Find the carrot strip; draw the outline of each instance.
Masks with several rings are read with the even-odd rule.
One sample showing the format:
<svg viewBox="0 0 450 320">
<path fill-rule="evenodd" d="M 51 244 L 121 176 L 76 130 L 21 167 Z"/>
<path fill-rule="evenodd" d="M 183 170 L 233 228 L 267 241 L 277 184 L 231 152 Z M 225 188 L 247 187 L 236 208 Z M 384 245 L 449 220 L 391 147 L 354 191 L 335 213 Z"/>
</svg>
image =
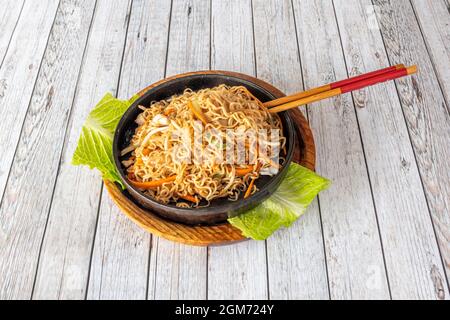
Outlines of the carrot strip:
<svg viewBox="0 0 450 320">
<path fill-rule="evenodd" d="M 160 186 L 165 183 L 174 181 L 176 178 L 176 176 L 170 176 L 170 177 L 158 180 L 150 181 L 146 182 L 142 182 L 131 180 L 130 179 L 130 183 L 134 186 L 138 188 L 147 189 L 151 189 Z"/>
<path fill-rule="evenodd" d="M 236 168 L 235 171 L 237 176 L 244 176 L 249 173 L 253 172 L 254 168 L 254 166 L 252 165 L 248 165 L 247 167 L 243 168 Z"/>
<path fill-rule="evenodd" d="M 253 178 L 252 179 L 244 195 L 244 199 L 248 198 L 250 196 L 251 192 L 253 189 L 254 184 L 255 180 L 260 176 Z M 261 162 L 258 162 L 257 166 L 256 164 L 256 168 L 255 171 L 258 172 L 260 171 L 262 165 Z"/>
<path fill-rule="evenodd" d="M 203 113 L 201 109 L 199 104 L 195 101 L 189 101 L 188 104 L 189 109 L 190 109 L 197 118 L 202 121 L 205 125 L 210 122 L 209 118 Z"/>
<path fill-rule="evenodd" d="M 175 112 L 175 108 L 168 108 L 170 109 L 165 109 L 164 114 L 165 115 L 167 116 L 174 112 Z"/>
<path fill-rule="evenodd" d="M 250 195 L 253 188 L 254 183 L 256 179 L 252 179 L 244 195 L 244 199 L 248 198 Z"/>
<path fill-rule="evenodd" d="M 190 195 L 184 195 L 178 194 L 179 197 L 183 199 L 194 203 L 198 203 L 199 202 L 198 198 Z"/>
</svg>

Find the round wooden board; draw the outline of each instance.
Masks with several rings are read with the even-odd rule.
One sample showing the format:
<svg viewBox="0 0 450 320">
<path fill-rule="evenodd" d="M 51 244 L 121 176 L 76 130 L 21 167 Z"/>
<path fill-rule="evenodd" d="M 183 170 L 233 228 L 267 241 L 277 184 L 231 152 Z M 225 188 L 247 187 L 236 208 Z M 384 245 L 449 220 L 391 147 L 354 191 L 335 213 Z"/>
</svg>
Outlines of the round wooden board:
<svg viewBox="0 0 450 320">
<path fill-rule="evenodd" d="M 246 240 L 239 230 L 228 223 L 211 226 L 190 226 L 166 220 L 151 212 L 140 207 L 133 201 L 115 184 L 105 180 L 104 183 L 109 194 L 112 199 L 125 215 L 142 228 L 153 234 L 169 240 L 186 244 L 199 246 L 216 245 L 225 245 L 240 241 Z M 315 147 L 312 133 L 307 121 L 298 109 L 294 109 L 288 111 L 295 122 L 298 136 L 302 138 L 296 142 L 296 149 L 294 155 L 294 161 L 314 171 L 315 164 Z M 256 83 L 277 97 L 283 97 L 285 94 L 271 85 L 263 81 L 247 75 L 228 71 L 200 71 L 198 72 L 186 73 L 167 78 L 153 84 L 140 91 L 138 94 L 141 95 L 151 88 L 172 79 L 193 74 L 221 74 L 241 78 Z"/>
</svg>

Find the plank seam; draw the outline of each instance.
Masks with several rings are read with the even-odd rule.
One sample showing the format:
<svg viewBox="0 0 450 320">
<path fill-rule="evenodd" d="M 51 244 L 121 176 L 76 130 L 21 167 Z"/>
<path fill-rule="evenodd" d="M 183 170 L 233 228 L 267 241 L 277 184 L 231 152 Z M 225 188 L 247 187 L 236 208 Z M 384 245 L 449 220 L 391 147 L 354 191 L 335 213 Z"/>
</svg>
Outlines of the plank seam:
<svg viewBox="0 0 450 320">
<path fill-rule="evenodd" d="M 89 287 L 90 280 L 91 274 L 92 260 L 97 234 L 97 229 L 98 225 L 101 206 L 102 195 L 104 187 L 104 183 L 102 181 L 100 189 L 100 194 L 97 207 L 97 212 L 95 225 L 91 250 L 89 262 L 87 279 L 84 300 L 87 300 Z M 101 287 L 100 285 L 100 289 L 101 291 Z"/>
<path fill-rule="evenodd" d="M 254 65 L 254 73 L 256 78 L 258 77 L 257 60 L 256 45 L 255 30 L 254 15 L 253 0 L 250 0 L 250 4 L 252 16 L 252 37 L 253 43 Z M 265 243 L 264 249 L 265 253 L 266 269 L 266 281 L 267 299 L 270 300 L 270 287 L 269 266 L 269 257 L 268 251 L 267 240 L 264 240 L 264 245 Z"/>
<path fill-rule="evenodd" d="M 209 18 L 210 22 L 209 35 L 209 44 L 210 42 L 209 51 L 209 70 L 211 70 L 212 66 L 212 2 L 213 4 L 212 0 L 210 0 L 209 4 L 211 5 L 209 7 L 210 11 Z"/>
<path fill-rule="evenodd" d="M 25 115 L 24 119 L 19 136 L 19 142 L 22 135 L 27 115 L 29 111 L 37 84 L 41 70 L 42 64 L 45 59 L 46 54 L 48 47 L 50 39 L 52 35 L 55 23 L 61 3 L 61 1 L 59 1 L 53 20 L 47 40 L 45 48 L 40 64 L 32 92 Z M 30 295 L 30 301 L 32 299 L 34 292 L 36 281 L 36 276 L 38 271 L 43 241 L 46 231 L 49 219 L 49 215 L 52 201 L 53 197 L 56 187 L 56 183 L 58 175 L 60 168 L 59 164 L 53 185 L 52 193 L 50 198 L 50 202 L 46 220 L 44 227 L 43 233 L 41 239 L 41 243 L 39 247 L 38 258 L 37 256 L 35 275 L 34 277 Z M 7 181 L 9 181 L 9 177 L 16 155 L 18 148 L 17 144 L 15 151 L 8 175 Z M 6 185 L 5 187 L 5 193 L 6 191 Z"/>
<path fill-rule="evenodd" d="M 28 104 L 25 114 L 18 137 L 19 137 L 17 142 L 18 142 L 15 148 L 11 163 L 10 162 L 8 173 L 6 180 L 5 185 L 0 202 L 0 208 L 3 204 L 3 200 L 5 195 L 9 180 L 10 180 L 11 170 L 14 163 L 14 160 L 16 156 L 18 148 L 18 144 L 23 132 L 26 115 L 28 114 L 31 103 L 32 98 L 34 94 L 41 69 L 45 54 L 47 50 L 48 45 L 53 28 L 56 18 L 57 13 L 59 9 L 60 2 L 58 2 L 58 5 L 53 18 L 52 26 L 50 29 L 45 47 L 41 60 L 39 64 L 39 68 L 36 77 L 31 93 Z"/>
<path fill-rule="evenodd" d="M 76 83 L 76 87 L 72 98 L 71 107 L 68 116 L 64 134 L 64 137 L 60 153 L 57 171 L 50 200 L 48 212 L 43 234 L 41 240 L 36 266 L 36 270 L 34 278 L 33 283 L 31 294 L 31 299 L 33 298 L 40 262 L 43 245 L 46 234 L 48 224 L 51 213 L 52 206 L 57 183 L 58 180 L 62 162 L 62 158 L 68 137 L 68 129 L 72 113 L 74 102 L 78 92 L 80 77 L 81 79 L 82 68 L 85 62 L 85 57 L 90 36 L 91 29 L 93 22 L 97 4 L 97 0 L 96 0 L 94 6 L 92 17 L 90 22 L 86 39 L 85 44 L 82 55 L 82 60 L 78 72 Z M 55 18 L 56 21 L 56 15 Z"/>
<path fill-rule="evenodd" d="M 155 299 L 156 295 L 156 282 L 157 271 L 158 263 L 157 256 L 155 256 L 155 277 L 152 290 L 153 290 L 153 300 L 157 300 Z M 159 242 L 157 241 L 155 241 L 156 249 L 156 253 L 158 252 L 159 246 Z"/>
<path fill-rule="evenodd" d="M 171 0 L 168 25 L 167 33 L 166 46 L 165 61 L 163 77 L 166 78 L 167 74 L 168 57 L 169 49 L 169 44 L 171 28 L 172 17 L 173 5 L 173 0 Z M 157 256 L 159 249 L 158 241 L 154 241 L 156 246 L 154 261 L 155 260 L 154 280 L 153 289 L 153 300 L 155 300 L 156 294 L 156 284 L 157 268 L 158 256 Z M 157 240 L 152 234 L 151 236 L 151 242 L 153 245 L 153 240 Z M 149 253 L 151 256 L 151 251 Z M 149 264 L 149 269 L 151 268 Z M 148 273 L 150 274 L 150 269 Z M 148 283 L 147 286 L 149 285 Z"/>
<path fill-rule="evenodd" d="M 150 271 L 151 256 L 151 252 L 153 243 L 153 238 L 151 234 L 150 235 L 149 243 L 148 254 L 147 268 L 146 285 L 145 300 L 148 300 L 149 290 Z"/>
<path fill-rule="evenodd" d="M 127 25 L 126 27 L 124 40 L 124 44 L 122 52 L 122 57 L 119 69 L 119 71 L 116 88 L 116 94 L 115 92 L 116 99 L 119 91 L 120 91 L 121 79 L 123 68 L 123 61 L 124 59 L 126 46 L 128 38 L 129 26 L 131 18 L 131 14 L 133 7 L 133 0 L 129 0 L 130 2 L 128 12 L 125 18 L 126 20 Z M 126 100 L 130 97 L 125 97 Z"/>
<path fill-rule="evenodd" d="M 320 203 L 320 194 L 317 197 L 319 216 L 321 236 L 322 238 L 322 246 L 324 254 L 325 272 L 327 283 L 328 297 L 330 301 L 331 298 L 331 290 L 330 285 L 328 265 L 327 258 L 325 240 L 323 229 L 323 223 L 321 210 Z M 297 46 L 297 50 L 300 68 L 301 72 L 302 86 L 303 90 L 305 90 L 305 83 L 303 71 L 304 71 L 301 57 L 297 25 L 295 14 L 295 8 L 293 0 L 291 0 L 291 4 L 293 16 L 295 34 L 296 38 Z M 310 124 L 310 110 L 308 105 L 305 106 L 306 112 L 306 119 Z"/>
<path fill-rule="evenodd" d="M 3 57 L 1 62 L 0 63 L 0 70 L 3 65 L 5 59 L 9 50 L 10 45 L 13 37 L 15 33 L 16 28 L 19 22 L 22 15 L 23 8 L 25 3 L 23 0 L 22 5 L 17 19 L 10 37 L 6 48 L 5 53 Z"/>
<path fill-rule="evenodd" d="M 373 192 L 372 183 L 369 171 L 367 159 L 360 126 L 358 114 L 356 109 L 356 105 L 355 100 L 352 93 L 351 96 L 353 106 L 360 139 L 363 156 L 366 168 L 370 191 L 373 205 L 378 232 L 378 236 L 379 236 L 382 254 L 384 267 L 385 271 L 388 290 L 390 299 L 392 300 L 392 294 L 390 285 L 389 274 L 387 268 L 385 255 L 383 241 L 380 229 L 380 226 L 378 218 L 378 214 Z M 332 2 L 335 19 L 336 24 L 339 36 L 340 45 L 345 66 L 345 70 L 348 78 L 349 74 L 348 71 L 348 67 L 343 45 L 340 28 L 335 7 L 334 0 Z"/>
<path fill-rule="evenodd" d="M 255 36 L 254 19 L 254 13 L 253 4 L 253 0 L 250 0 L 251 11 L 252 15 L 252 35 L 253 45 L 254 51 L 253 49 L 254 57 L 254 71 L 256 79 L 258 77 L 257 72 L 257 63 L 256 44 Z"/>
<path fill-rule="evenodd" d="M 398 100 L 401 107 L 402 115 L 407 129 L 408 137 L 415 161 L 417 170 L 422 188 L 424 198 L 426 203 L 431 224 L 436 244 L 441 262 L 443 270 L 446 280 L 447 287 L 450 291 L 450 287 L 447 273 L 446 272 L 445 264 L 443 259 L 439 242 L 436 232 L 435 228 L 434 221 L 431 211 L 430 206 L 424 184 L 422 175 L 417 157 L 416 151 L 412 142 L 411 134 L 410 129 L 407 122 L 402 101 L 400 97 L 400 92 L 398 86 L 397 81 L 394 81 L 394 85 L 396 90 Z M 389 63 L 391 65 L 391 61 L 383 34 L 380 27 L 379 31 L 382 41 L 384 48 L 385 53 Z M 425 44 L 426 49 L 427 46 L 422 33 L 422 39 Z M 431 63 L 433 66 L 433 63 L 428 51 L 427 49 L 427 53 L 430 58 Z M 420 25 L 416 16 L 416 21 L 418 24 L 420 31 Z M 371 0 L 373 5 L 376 4 Z M 445 98 L 443 95 L 444 101 L 445 103 Z M 413 6 L 412 6 L 414 12 Z M 433 69 L 434 71 L 434 65 Z"/>
<path fill-rule="evenodd" d="M 212 0 L 210 0 L 209 3 L 209 18 L 210 22 L 209 29 L 209 70 L 211 70 L 212 66 L 212 10 Z M 209 287 L 209 261 L 210 249 L 208 245 L 206 248 L 206 286 L 205 284 L 206 291 L 205 296 L 206 300 L 210 300 L 208 299 Z"/>
<path fill-rule="evenodd" d="M 209 284 L 209 261 L 210 249 L 208 245 L 206 248 L 206 286 L 205 284 L 206 289 L 205 300 L 209 300 L 208 296 Z"/>
<path fill-rule="evenodd" d="M 295 34 L 297 45 L 297 51 L 300 69 L 301 71 L 300 76 L 301 74 L 302 84 L 302 89 L 305 90 L 305 84 L 303 72 L 303 68 L 301 56 L 300 52 L 299 39 L 298 35 L 297 24 L 295 14 L 295 9 L 294 5 L 293 0 L 291 0 L 291 5 L 293 17 L 294 26 Z M 309 124 L 309 106 L 305 104 L 306 114 L 306 121 L 307 119 Z"/>
<path fill-rule="evenodd" d="M 85 301 L 88 296 L 90 279 L 91 271 L 93 256 L 97 234 L 98 224 L 103 195 L 104 183 L 102 182 L 101 190 L 99 197 L 99 203 L 97 213 L 97 217 L 94 234 L 90 258 L 87 282 L 86 286 L 85 295 Z M 128 36 L 128 32 L 130 21 L 131 13 L 133 5 L 133 0 L 129 0 L 129 8 L 126 17 L 125 16 L 127 26 L 126 27 L 124 41 L 124 46 L 122 52 L 122 57 L 117 80 L 115 96 L 117 97 L 117 94 L 119 90 L 122 70 L 125 50 L 126 45 Z M 100 290 L 99 294 L 101 295 L 102 286 L 100 284 Z M 101 281 L 102 279 L 104 277 L 101 277 Z"/>
<path fill-rule="evenodd" d="M 320 228 L 322 237 L 323 247 L 324 258 L 326 275 L 327 282 L 328 298 L 330 301 L 331 299 L 331 289 L 329 275 L 328 263 L 327 259 L 328 259 L 326 251 L 325 240 L 325 238 L 323 230 L 323 223 L 321 211 L 320 201 L 320 197 L 317 197 L 317 201 L 319 214 Z"/>
<path fill-rule="evenodd" d="M 430 52 L 430 49 L 423 31 L 423 29 L 417 14 L 416 9 L 413 3 L 409 0 L 409 2 L 411 6 L 413 12 L 423 40 L 430 61 L 436 78 L 442 95 L 443 99 L 445 102 L 447 112 L 450 116 L 450 112 L 449 101 L 447 101 L 446 96 L 444 93 L 445 92 L 443 87 L 442 82 L 438 74 L 436 65 Z"/>
<path fill-rule="evenodd" d="M 42 64 L 45 56 L 56 19 L 57 13 L 59 9 L 60 5 L 60 1 L 58 1 L 58 5 L 54 15 L 52 25 L 50 29 L 42 56 L 42 57 L 39 63 L 39 68 L 33 86 L 29 100 L 28 104 L 18 137 L 18 144 L 19 142 L 21 137 L 23 133 L 24 126 L 27 114 L 28 114 L 34 93 L 36 88 L 37 82 L 39 78 L 39 74 L 41 73 Z M 7 188 L 10 178 L 13 165 L 14 164 L 18 148 L 17 144 L 13 155 L 12 160 L 9 166 L 8 174 L 5 185 L 0 202 L 0 208 L 3 204 L 3 201 Z M 2 60 L 2 65 L 9 49 L 10 43 L 8 45 L 8 49 L 5 53 L 4 57 Z M 34 288 L 34 280 L 30 296 L 30 301 L 31 299 Z M 47 226 L 47 220 L 44 229 L 44 233 Z M 17 26 L 19 19 L 18 19 L 15 27 Z M 24 4 L 22 7 L 20 17 L 21 15 Z M 13 37 L 11 35 L 10 42 Z M 39 255 L 38 258 L 39 260 Z"/>
</svg>

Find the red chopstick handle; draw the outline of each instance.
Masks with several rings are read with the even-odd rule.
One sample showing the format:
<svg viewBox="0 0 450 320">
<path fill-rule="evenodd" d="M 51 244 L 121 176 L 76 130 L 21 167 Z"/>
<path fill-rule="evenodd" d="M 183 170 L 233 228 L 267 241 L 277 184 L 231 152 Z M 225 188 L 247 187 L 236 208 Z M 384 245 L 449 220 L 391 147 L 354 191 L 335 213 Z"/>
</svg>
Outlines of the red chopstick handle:
<svg viewBox="0 0 450 320">
<path fill-rule="evenodd" d="M 374 71 L 366 73 L 346 79 L 335 82 L 330 84 L 330 88 L 332 89 L 344 86 L 364 79 L 373 77 L 379 75 L 388 73 L 397 70 L 403 69 L 404 65 L 400 64 L 398 65 L 397 65 Z"/>
<path fill-rule="evenodd" d="M 404 69 L 398 69 L 398 70 L 376 76 L 370 78 L 364 79 L 354 83 L 351 83 L 340 88 L 342 93 L 350 92 L 356 90 L 369 86 L 379 83 L 395 79 L 410 74 L 406 68 Z"/>
</svg>

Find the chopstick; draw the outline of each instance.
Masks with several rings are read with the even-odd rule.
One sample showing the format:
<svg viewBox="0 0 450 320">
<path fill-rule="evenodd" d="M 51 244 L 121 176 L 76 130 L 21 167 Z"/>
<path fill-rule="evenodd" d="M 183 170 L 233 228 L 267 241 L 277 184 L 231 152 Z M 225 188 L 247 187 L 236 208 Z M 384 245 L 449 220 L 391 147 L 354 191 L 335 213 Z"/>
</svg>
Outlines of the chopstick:
<svg viewBox="0 0 450 320">
<path fill-rule="evenodd" d="M 356 81 L 345 83 L 339 87 L 308 96 L 300 99 L 292 100 L 289 102 L 280 104 L 268 109 L 269 113 L 275 113 L 285 111 L 289 109 L 321 100 L 356 90 L 379 83 L 399 78 L 405 76 L 413 74 L 417 72 L 417 66 L 414 65 L 409 67 L 396 69 L 370 77 L 362 77 Z"/>
<path fill-rule="evenodd" d="M 388 67 L 363 74 L 346 79 L 338 81 L 325 85 L 288 96 L 266 102 L 264 104 L 265 107 L 270 108 L 279 105 L 283 104 L 313 95 L 326 91 L 344 86 L 358 81 L 376 76 L 387 73 L 397 70 L 406 68 L 402 63 L 397 65 Z"/>
</svg>

